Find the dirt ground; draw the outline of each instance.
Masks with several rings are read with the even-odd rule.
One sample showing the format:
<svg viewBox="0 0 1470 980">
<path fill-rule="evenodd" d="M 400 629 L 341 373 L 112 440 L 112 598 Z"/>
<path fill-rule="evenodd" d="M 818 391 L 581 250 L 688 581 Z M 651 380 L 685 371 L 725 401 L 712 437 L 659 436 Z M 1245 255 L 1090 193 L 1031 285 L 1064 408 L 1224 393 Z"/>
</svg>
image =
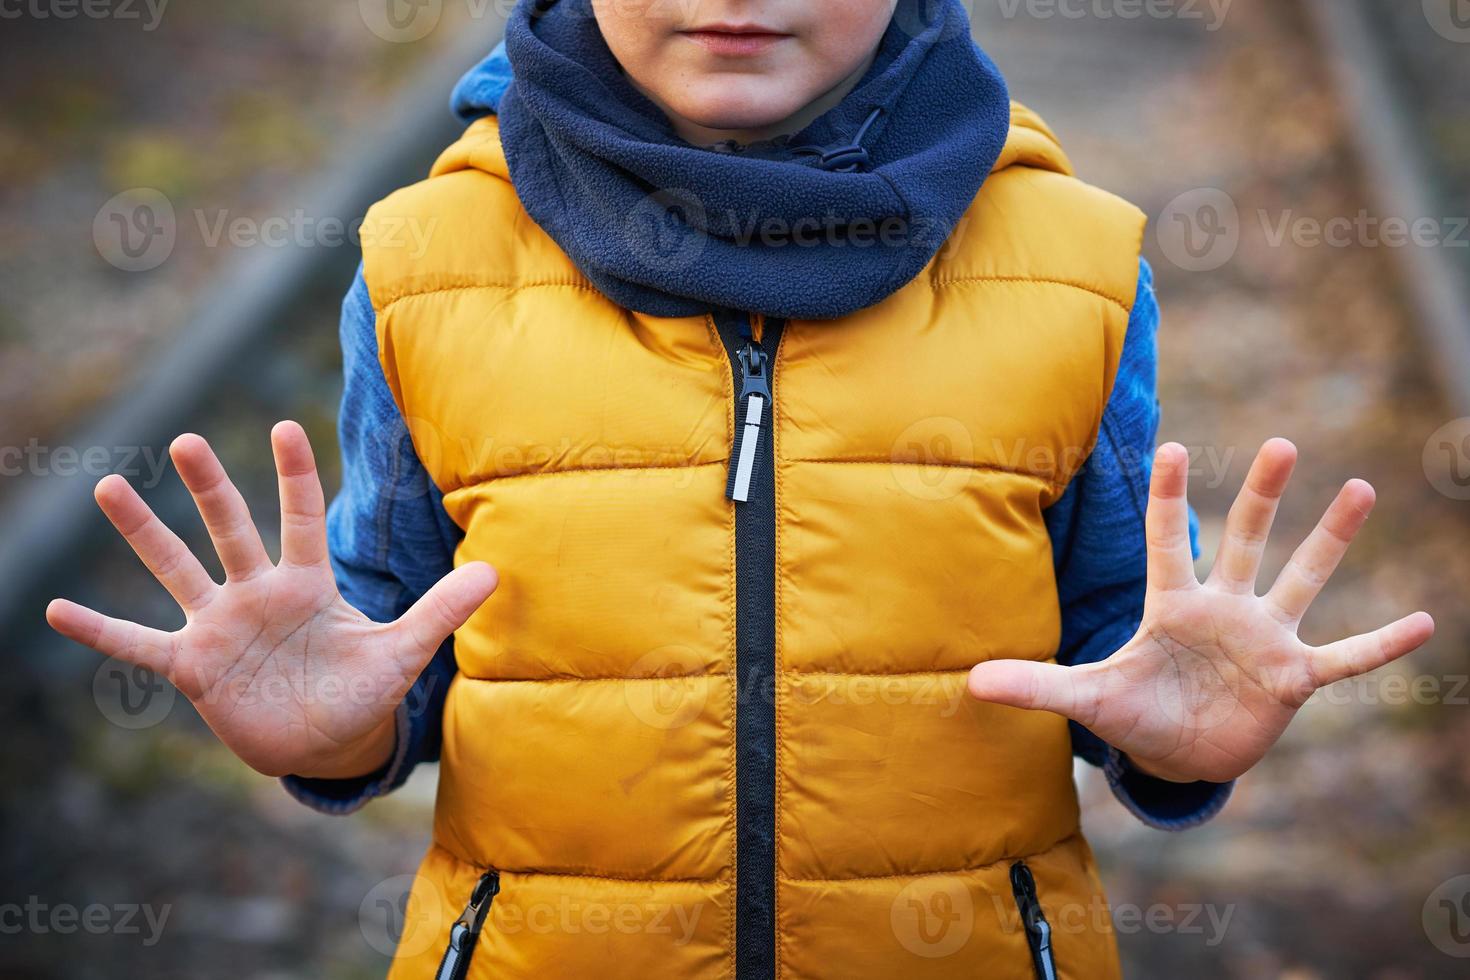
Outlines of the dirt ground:
<svg viewBox="0 0 1470 980">
<path fill-rule="evenodd" d="M 1272 434 L 1293 438 L 1303 455 L 1266 564 L 1274 572 L 1347 477 L 1367 477 L 1380 494 L 1375 515 L 1303 629 L 1307 640 L 1324 641 L 1424 607 L 1440 626 L 1431 646 L 1368 682 L 1319 695 L 1213 824 L 1178 836 L 1147 830 L 1116 804 L 1095 772 L 1081 772 L 1087 827 L 1116 908 L 1154 918 L 1118 917 L 1129 977 L 1403 979 L 1463 976 L 1463 961 L 1440 951 L 1424 915 L 1440 885 L 1470 871 L 1470 654 L 1470 618 L 1461 597 L 1470 569 L 1468 505 L 1437 492 L 1421 462 L 1431 434 L 1448 422 L 1395 270 L 1404 255 L 1362 243 L 1336 248 L 1273 240 L 1282 222 L 1356 215 L 1374 204 L 1355 167 L 1347 128 L 1299 5 L 1281 0 L 1238 0 L 1222 22 L 1007 16 L 1007 4 L 976 4 L 976 35 L 1007 73 L 1014 94 L 1053 124 L 1084 177 L 1134 201 L 1160 226 L 1183 194 L 1218 188 L 1238 210 L 1239 248 L 1216 269 L 1190 271 L 1167 235 L 1147 242 L 1162 304 L 1161 435 L 1192 447 L 1206 568 L 1228 503 L 1255 449 Z M 34 96 L 0 114 L 7 187 L 0 191 L 0 443 L 63 434 L 129 375 L 124 368 L 166 336 L 223 256 L 184 255 L 152 280 L 123 277 L 99 259 L 86 229 L 111 187 L 164 184 L 184 201 L 227 201 L 249 213 L 267 211 L 426 54 L 423 45 L 382 46 L 361 31 L 352 5 L 278 3 L 204 4 L 183 14 L 145 60 L 111 34 L 33 35 L 0 60 L 0 78 Z M 145 727 L 128 729 L 94 687 L 99 661 L 26 625 L 10 631 L 11 682 L 0 693 L 10 739 L 0 762 L 0 901 L 148 906 L 169 913 L 157 943 L 121 930 L 0 936 L 0 974 L 16 977 L 379 977 L 388 961 L 377 897 L 397 897 L 426 845 L 434 772 L 423 769 L 404 791 L 346 820 L 313 814 L 232 761 L 180 698 Z M 197 425 L 233 461 L 261 457 L 269 423 L 288 414 L 302 419 L 329 461 L 337 384 L 333 303 L 307 305 L 271 349 L 220 390 Z M 67 594 L 168 626 L 177 615 L 123 549 L 107 546 L 62 584 Z M 1462 168 L 1463 109 L 1439 89 L 1428 114 L 1442 161 Z M 259 515 L 274 509 L 270 472 L 235 464 Z M 187 513 L 168 480 L 147 495 L 166 513 Z M 214 79 L 157 96 L 167 77 Z"/>
</svg>

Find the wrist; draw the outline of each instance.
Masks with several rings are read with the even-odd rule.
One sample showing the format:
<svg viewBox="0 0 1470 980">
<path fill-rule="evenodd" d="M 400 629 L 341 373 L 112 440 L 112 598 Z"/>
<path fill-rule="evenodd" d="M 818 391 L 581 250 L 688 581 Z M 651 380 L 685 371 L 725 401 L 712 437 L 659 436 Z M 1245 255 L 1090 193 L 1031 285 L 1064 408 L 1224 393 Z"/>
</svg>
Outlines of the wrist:
<svg viewBox="0 0 1470 980">
<path fill-rule="evenodd" d="M 310 779 L 354 779 L 373 774 L 385 768 L 393 757 L 397 744 L 397 715 L 391 715 L 371 731 L 351 744 L 312 760 L 310 765 L 293 775 Z"/>
</svg>

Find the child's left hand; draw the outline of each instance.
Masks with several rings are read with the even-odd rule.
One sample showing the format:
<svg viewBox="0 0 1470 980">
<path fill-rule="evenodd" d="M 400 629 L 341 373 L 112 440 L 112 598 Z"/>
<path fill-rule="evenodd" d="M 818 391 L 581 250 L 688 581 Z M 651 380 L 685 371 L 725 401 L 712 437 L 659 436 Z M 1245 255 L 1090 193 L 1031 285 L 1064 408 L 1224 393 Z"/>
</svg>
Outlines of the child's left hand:
<svg viewBox="0 0 1470 980">
<path fill-rule="evenodd" d="M 1079 723 L 1125 754 L 1143 771 L 1174 781 L 1228 781 L 1250 770 L 1280 737 L 1294 715 L 1318 688 L 1373 670 L 1416 649 L 1433 634 L 1434 624 L 1429 614 L 1419 611 L 1372 632 L 1312 648 L 1297 637 L 1297 626 L 1363 524 L 1374 501 L 1373 487 L 1360 479 L 1348 482 L 1264 596 L 1255 595 L 1255 580 L 1271 523 L 1297 457 L 1294 446 L 1282 438 L 1263 445 L 1229 514 L 1215 565 L 1203 585 L 1196 579 L 1189 543 L 1186 498 L 1188 453 L 1180 444 L 1165 444 L 1156 453 L 1147 514 L 1148 582 L 1141 627 L 1127 644 L 1103 662 L 1075 667 L 1020 661 L 990 661 L 974 667 L 968 691 L 978 699 L 1030 709 L 1051 710 Z"/>
</svg>

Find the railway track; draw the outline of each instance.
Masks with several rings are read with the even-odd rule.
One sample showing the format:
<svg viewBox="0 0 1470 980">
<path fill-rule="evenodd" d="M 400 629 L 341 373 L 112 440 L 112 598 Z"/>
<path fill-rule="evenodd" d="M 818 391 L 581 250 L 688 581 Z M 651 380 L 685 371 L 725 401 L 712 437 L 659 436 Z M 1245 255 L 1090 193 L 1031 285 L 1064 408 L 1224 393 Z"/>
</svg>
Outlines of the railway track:
<svg viewBox="0 0 1470 980">
<path fill-rule="evenodd" d="M 186 705 L 176 705 L 160 723 L 142 732 L 119 731 L 99 710 L 90 682 L 98 661 L 46 633 L 39 618 L 44 597 L 59 593 L 165 627 L 179 614 L 97 515 L 90 499 L 93 477 L 46 478 L 8 497 L 0 526 L 0 618 L 17 682 L 0 703 L 27 731 L 0 778 L 27 789 L 0 808 L 13 840 L 37 843 L 0 849 L 0 877 L 41 890 L 77 887 L 86 867 L 102 867 L 121 889 L 138 880 L 207 909 L 262 918 L 255 937 L 205 917 L 179 927 L 169 970 L 126 951 L 102 972 L 62 942 L 47 947 L 76 976 L 113 974 L 195 975 L 226 947 L 245 973 L 319 976 L 322 963 L 350 963 L 367 976 L 383 961 L 354 935 L 362 896 L 413 865 L 424 829 L 425 799 L 411 794 L 345 834 L 337 822 L 272 802 L 275 787 L 211 773 L 232 764 L 208 747 L 210 738 Z M 212 288 L 164 361 L 69 441 L 76 446 L 144 446 L 161 453 L 172 436 L 188 428 L 213 440 L 250 501 L 268 542 L 274 539 L 275 485 L 266 449 L 268 428 L 279 417 L 299 418 L 313 436 L 328 487 L 335 483 L 334 414 L 338 389 L 337 306 L 357 258 L 348 248 L 274 249 L 247 255 Z M 1202 64 L 1221 57 L 1222 42 L 1204 23 L 1052 20 L 1025 15 L 1025 6 L 983 0 L 974 7 L 977 35 L 995 51 L 1018 96 L 1040 110 L 1061 134 L 1085 176 L 1135 199 L 1156 218 L 1174 195 L 1209 177 L 1208 167 L 1186 167 L 1171 141 L 1152 145 L 1137 132 L 1161 106 L 1180 116 L 1178 86 L 1192 84 Z M 1424 24 L 1391 0 L 1305 0 L 1324 63 L 1335 67 L 1365 181 L 1384 215 L 1450 215 L 1470 208 L 1443 176 L 1461 161 L 1429 133 L 1462 108 L 1429 97 L 1450 73 L 1465 71 L 1470 46 L 1440 51 L 1441 64 L 1422 58 Z M 429 69 L 320 183 L 296 195 L 315 214 L 353 215 L 387 190 L 417 177 L 457 128 L 445 109 L 447 93 L 461 70 L 491 45 L 492 24 L 483 37 L 464 39 Z M 1470 301 L 1464 293 L 1469 258 L 1416 252 L 1396 263 L 1399 285 L 1414 311 L 1425 374 L 1437 377 L 1450 412 L 1470 416 Z M 96 770 L 148 781 L 135 798 L 122 787 L 107 792 L 108 812 L 52 819 L 46 808 L 87 808 L 73 799 L 100 777 L 57 772 L 84 757 Z M 186 495 L 171 476 L 143 493 L 208 562 L 213 554 Z M 1170 874 L 1169 850 L 1112 829 L 1103 812 L 1099 849 Z M 1155 975 L 1234 976 L 1224 967 L 1197 968 L 1154 937 L 1157 954 L 1126 946 Z M 177 854 L 223 832 L 240 835 L 236 852 L 197 855 L 207 872 L 178 867 Z M 1204 315 L 1191 298 L 1203 280 L 1164 268 L 1165 298 L 1177 294 L 1186 320 Z M 134 844 L 98 824 L 114 821 L 161 833 L 163 839 Z M 288 854 L 270 869 L 242 867 L 273 847 Z M 1181 390 L 1220 370 L 1213 362 L 1173 383 Z M 199 820 L 177 827 L 167 807 L 199 811 Z M 1114 858 L 1122 895 L 1134 886 Z M 1210 429 L 1214 408 L 1189 421 Z M 1275 927 L 1269 919 L 1253 923 L 1263 937 Z M 167 770 L 183 757 L 192 769 Z M 1229 841 L 1205 836 L 1206 848 Z"/>
</svg>

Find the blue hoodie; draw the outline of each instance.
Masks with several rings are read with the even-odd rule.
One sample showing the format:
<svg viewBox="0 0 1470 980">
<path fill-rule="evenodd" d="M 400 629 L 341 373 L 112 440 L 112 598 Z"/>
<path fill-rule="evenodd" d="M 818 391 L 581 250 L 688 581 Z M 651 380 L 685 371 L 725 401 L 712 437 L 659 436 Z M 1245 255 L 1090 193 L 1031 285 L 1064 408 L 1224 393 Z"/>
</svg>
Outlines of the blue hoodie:
<svg viewBox="0 0 1470 980">
<path fill-rule="evenodd" d="M 1104 660 L 1133 636 L 1141 620 L 1146 581 L 1144 519 L 1152 457 L 1160 414 L 1156 391 L 1158 309 L 1150 267 L 1141 261 L 1138 289 L 1116 379 L 1092 455 L 1061 497 L 1044 515 L 1052 542 L 1063 624 L 1057 662 L 1074 666 Z M 344 482 L 328 513 L 331 561 L 342 596 L 367 615 L 383 623 L 395 620 L 453 567 L 453 554 L 463 532 L 448 519 L 440 495 L 418 458 L 382 372 L 377 350 L 375 316 L 361 269 L 343 304 L 341 327 L 345 380 L 339 423 Z M 286 776 L 285 787 L 300 801 L 322 812 L 346 814 L 401 786 L 418 763 L 438 760 L 444 696 L 456 671 L 451 639 L 439 650 L 397 712 L 398 736 L 395 755 L 382 770 L 354 780 L 320 780 Z M 1150 827 L 1181 831 L 1205 822 L 1222 809 L 1235 784 L 1166 782 L 1137 771 L 1121 753 L 1073 722 L 1074 753 L 1102 769 L 1117 799 Z M 503 42 L 455 87 L 452 109 L 465 120 L 496 112 L 513 76 Z M 1197 516 L 1190 510 L 1190 538 L 1195 557 L 1199 556 Z"/>
</svg>

